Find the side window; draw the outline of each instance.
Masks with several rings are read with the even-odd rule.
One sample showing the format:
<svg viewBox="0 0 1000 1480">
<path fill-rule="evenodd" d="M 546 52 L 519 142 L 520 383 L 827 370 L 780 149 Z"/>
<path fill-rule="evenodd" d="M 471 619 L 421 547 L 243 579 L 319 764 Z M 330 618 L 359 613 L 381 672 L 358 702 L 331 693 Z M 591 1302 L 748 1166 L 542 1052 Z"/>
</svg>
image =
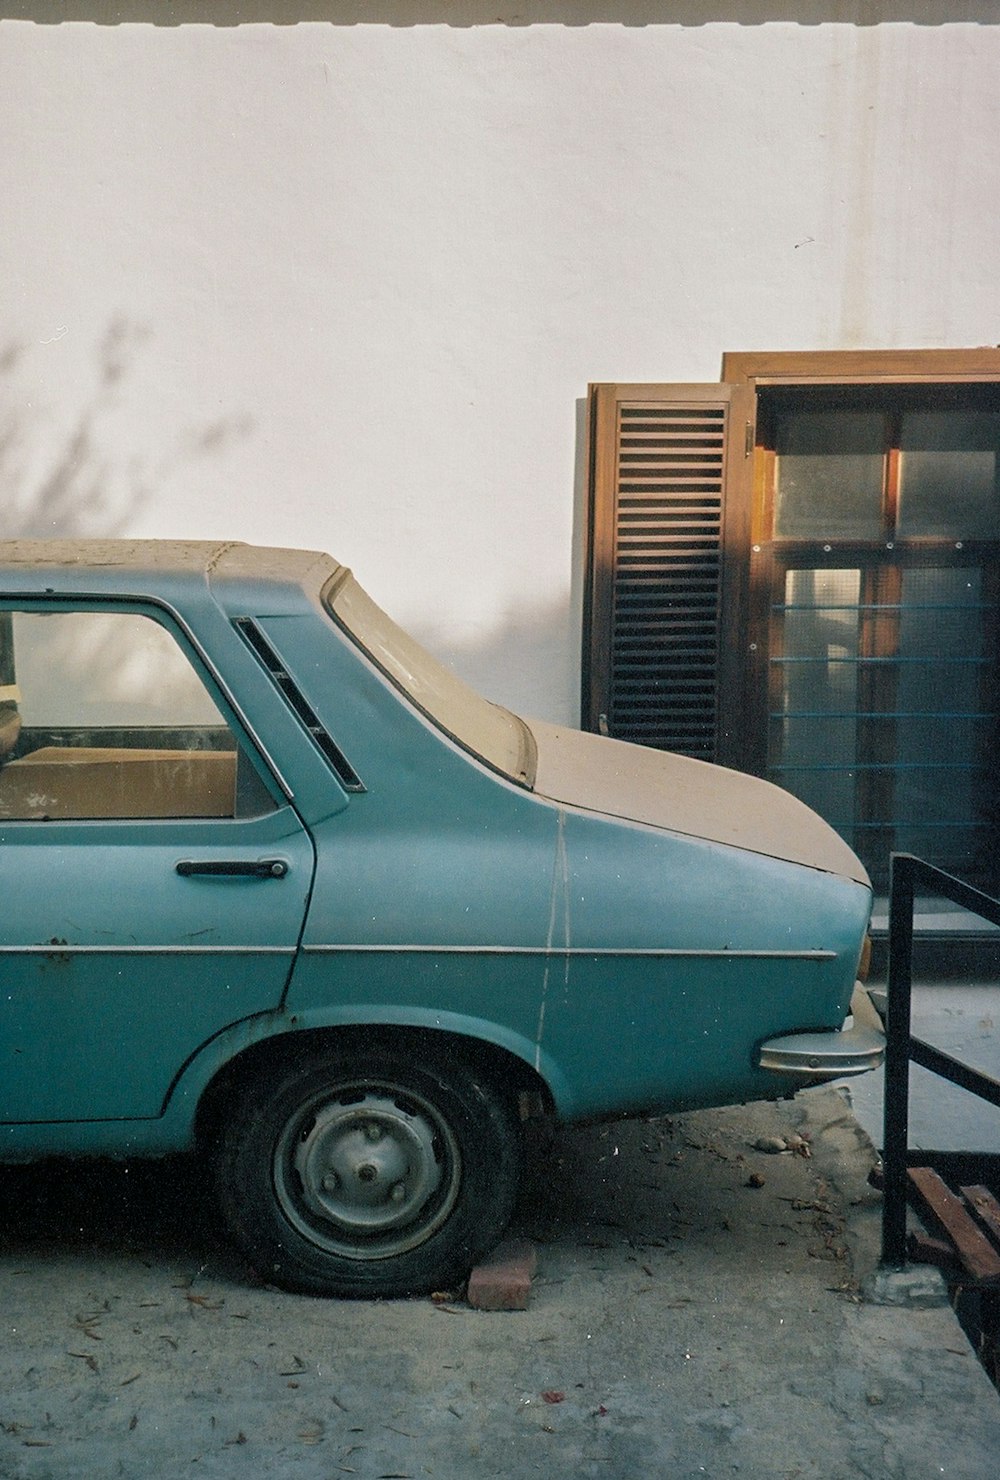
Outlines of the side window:
<svg viewBox="0 0 1000 1480">
<path fill-rule="evenodd" d="M 0 820 L 221 818 L 258 815 L 276 806 L 195 669 L 171 633 L 153 619 L 140 613 L 88 611 L 17 611 L 0 613 Z"/>
</svg>

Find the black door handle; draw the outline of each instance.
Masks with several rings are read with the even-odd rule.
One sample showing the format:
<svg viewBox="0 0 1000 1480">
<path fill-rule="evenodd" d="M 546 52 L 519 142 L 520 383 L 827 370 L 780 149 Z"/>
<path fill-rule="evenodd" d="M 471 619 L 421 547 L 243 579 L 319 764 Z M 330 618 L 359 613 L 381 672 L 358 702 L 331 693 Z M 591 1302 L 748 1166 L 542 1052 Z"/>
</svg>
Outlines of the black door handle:
<svg viewBox="0 0 1000 1480">
<path fill-rule="evenodd" d="M 288 862 L 280 858 L 260 860 L 181 860 L 176 865 L 176 873 L 185 877 L 194 875 L 242 877 L 282 878 L 289 872 Z"/>
</svg>

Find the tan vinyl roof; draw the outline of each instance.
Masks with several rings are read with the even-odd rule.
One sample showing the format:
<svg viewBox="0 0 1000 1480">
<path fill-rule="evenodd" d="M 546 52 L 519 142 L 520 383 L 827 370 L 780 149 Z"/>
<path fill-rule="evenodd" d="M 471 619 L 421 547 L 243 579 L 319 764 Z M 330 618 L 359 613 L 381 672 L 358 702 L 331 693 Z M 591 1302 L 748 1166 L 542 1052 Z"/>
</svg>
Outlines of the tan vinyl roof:
<svg viewBox="0 0 1000 1480">
<path fill-rule="evenodd" d="M 60 571 L 78 570 L 129 571 L 178 575 L 205 574 L 237 579 L 283 580 L 301 585 L 313 585 L 325 579 L 339 567 L 329 556 L 315 551 L 261 546 L 232 541 L 125 540 L 68 540 L 20 539 L 0 542 L 0 567 Z"/>
</svg>

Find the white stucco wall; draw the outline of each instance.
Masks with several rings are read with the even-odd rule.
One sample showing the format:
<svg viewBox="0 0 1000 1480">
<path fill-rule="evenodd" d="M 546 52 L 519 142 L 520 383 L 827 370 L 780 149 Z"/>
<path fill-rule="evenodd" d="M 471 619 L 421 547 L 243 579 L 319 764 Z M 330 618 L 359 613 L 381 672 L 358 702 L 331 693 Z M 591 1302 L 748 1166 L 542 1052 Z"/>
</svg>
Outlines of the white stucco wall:
<svg viewBox="0 0 1000 1480">
<path fill-rule="evenodd" d="M 494 697 L 545 717 L 576 722 L 581 546 L 579 402 L 590 380 L 716 380 L 725 349 L 953 347 L 999 342 L 1000 25 L 962 21 L 916 25 L 901 4 L 879 25 L 877 4 L 803 3 L 804 26 L 784 17 L 755 24 L 630 24 L 627 5 L 592 24 L 446 25 L 433 4 L 412 25 L 315 23 L 237 26 L 0 22 L 0 437 L 0 483 L 7 529 L 225 537 L 326 547 L 353 567 L 378 600 Z M 981 20 L 1000 20 L 992 0 L 982 0 Z M 912 15 L 953 11 L 925 0 Z"/>
</svg>

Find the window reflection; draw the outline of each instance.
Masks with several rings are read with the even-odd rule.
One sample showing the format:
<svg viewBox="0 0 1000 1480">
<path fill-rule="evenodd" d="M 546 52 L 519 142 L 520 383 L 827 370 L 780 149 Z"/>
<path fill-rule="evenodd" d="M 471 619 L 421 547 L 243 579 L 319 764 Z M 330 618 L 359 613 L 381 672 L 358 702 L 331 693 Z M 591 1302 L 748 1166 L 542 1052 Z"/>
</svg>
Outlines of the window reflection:
<svg viewBox="0 0 1000 1480">
<path fill-rule="evenodd" d="M 849 835 L 855 819 L 854 769 L 857 745 L 857 703 L 860 570 L 802 569 L 788 571 L 785 578 L 785 603 L 777 609 L 782 615 L 781 710 L 772 720 L 771 752 L 773 777 Z"/>
<path fill-rule="evenodd" d="M 903 413 L 900 442 L 901 460 L 897 534 L 901 538 L 997 539 L 1000 535 L 998 515 L 998 452 L 1000 448 L 1000 413 L 989 411 L 924 410 Z"/>
<path fill-rule="evenodd" d="M 788 538 L 877 539 L 882 531 L 882 497 L 887 429 L 884 413 L 860 409 L 797 411 L 783 415 L 778 422 L 776 440 L 777 464 L 775 535 Z"/>
</svg>

